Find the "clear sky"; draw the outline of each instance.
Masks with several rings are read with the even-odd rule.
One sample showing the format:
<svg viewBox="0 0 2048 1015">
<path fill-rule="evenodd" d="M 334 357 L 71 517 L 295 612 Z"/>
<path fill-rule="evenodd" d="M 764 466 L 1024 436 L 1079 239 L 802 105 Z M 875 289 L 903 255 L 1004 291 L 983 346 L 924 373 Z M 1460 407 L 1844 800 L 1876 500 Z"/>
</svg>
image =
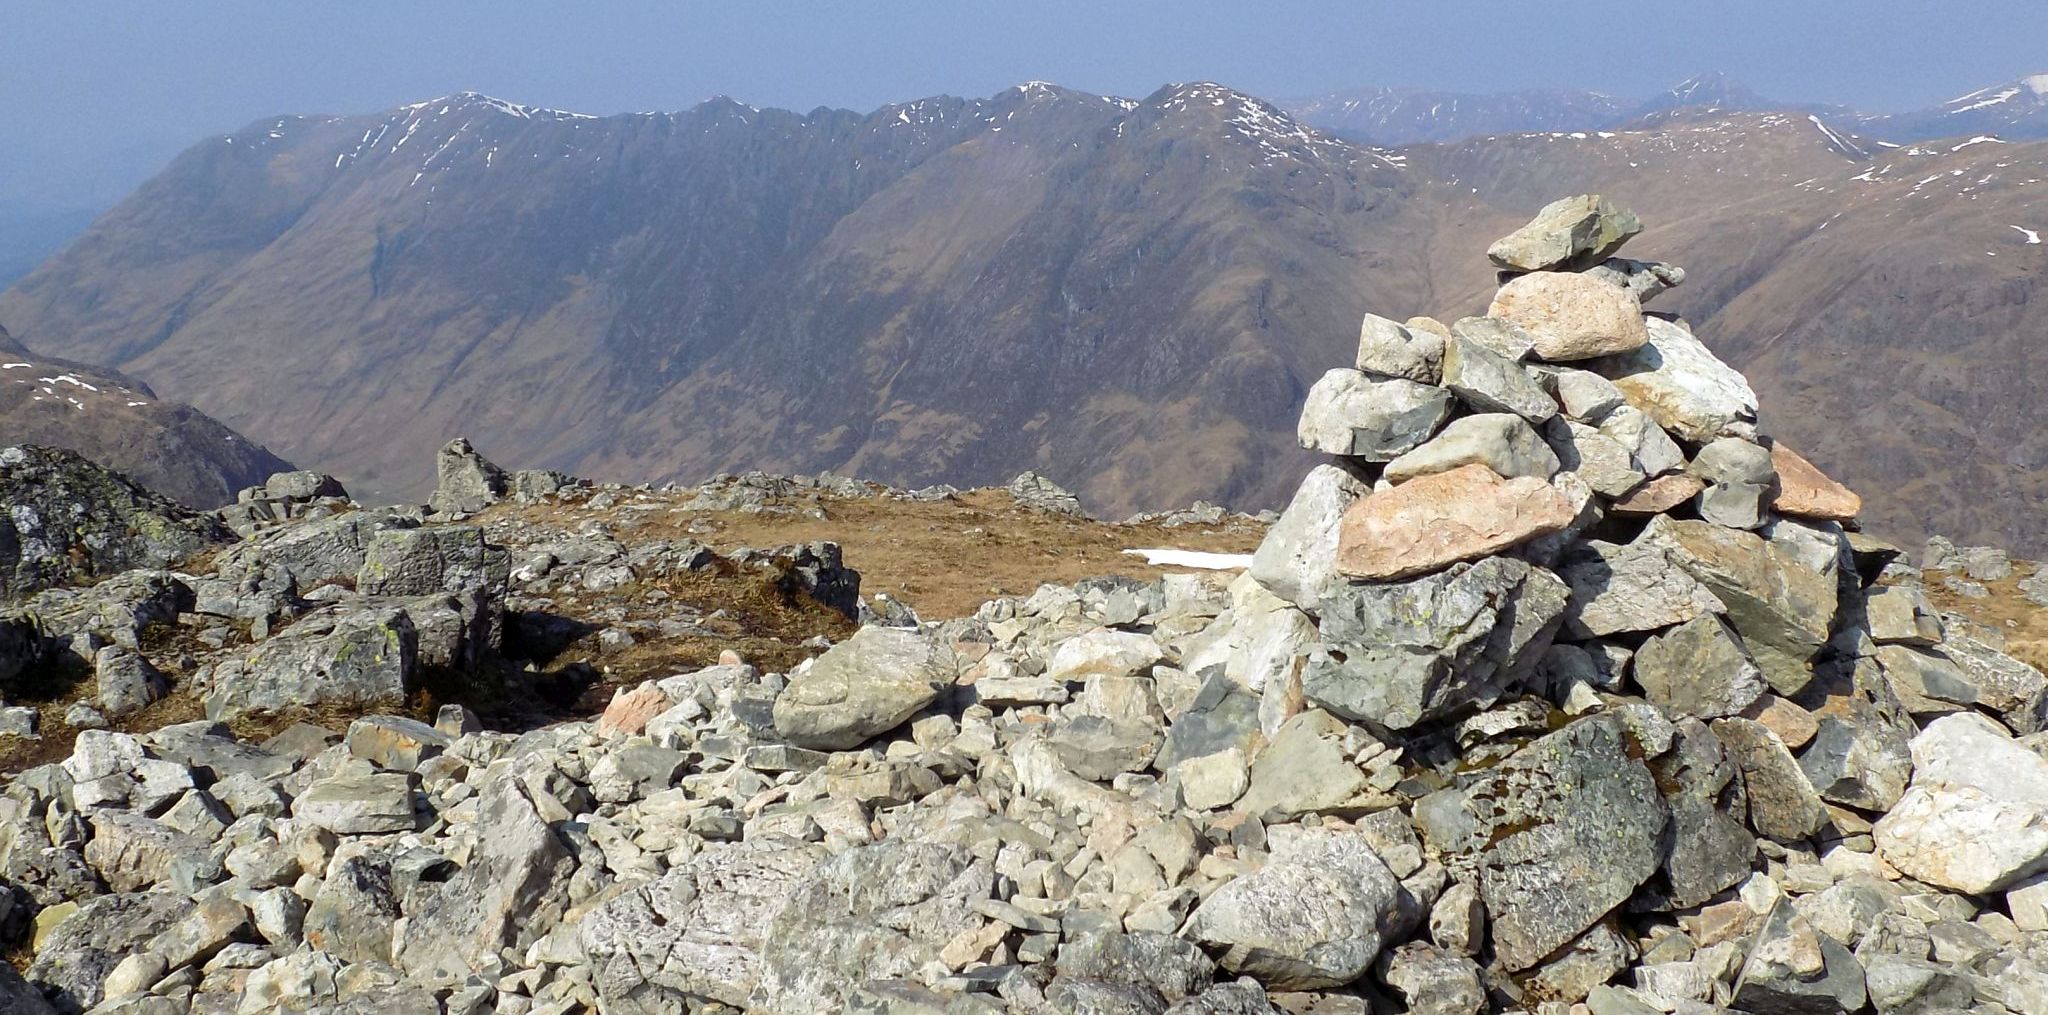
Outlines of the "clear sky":
<svg viewBox="0 0 2048 1015">
<path fill-rule="evenodd" d="M 1696 72 L 1722 69 L 1769 97 L 1889 110 L 1924 106 L 1982 86 L 2048 70 L 2048 4 L 2037 0 L 1824 0 L 1730 0 L 1685 4 L 1554 3 L 1496 0 L 1161 2 L 1154 0 L 840 0 L 656 3 L 643 0 L 347 0 L 333 4 L 238 0 L 8 0 L 0 43 L 0 203 L 106 205 L 186 144 L 272 114 L 365 112 L 468 88 L 527 103 L 596 113 L 681 108 L 719 93 L 761 106 L 862 108 L 939 93 L 982 96 L 1027 79 L 1044 79 L 1092 91 L 1142 96 L 1165 82 L 1209 79 L 1272 98 L 1383 84 L 1474 91 L 1565 85 L 1644 97 Z"/>
</svg>

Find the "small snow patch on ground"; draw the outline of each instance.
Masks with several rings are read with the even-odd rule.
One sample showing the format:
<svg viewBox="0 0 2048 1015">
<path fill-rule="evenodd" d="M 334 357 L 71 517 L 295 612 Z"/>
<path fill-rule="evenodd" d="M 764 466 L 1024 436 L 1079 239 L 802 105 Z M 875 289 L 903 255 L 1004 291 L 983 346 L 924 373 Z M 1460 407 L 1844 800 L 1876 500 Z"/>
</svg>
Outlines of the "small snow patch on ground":
<svg viewBox="0 0 2048 1015">
<path fill-rule="evenodd" d="M 0 364 L 0 370 L 8 370 L 28 368 L 32 368 L 34 364 L 23 362 L 12 362 L 8 363 Z"/>
<path fill-rule="evenodd" d="M 1252 554 L 1231 554 L 1163 548 L 1124 549 L 1125 554 L 1143 557 L 1150 566 L 1183 567 L 1210 570 L 1243 570 L 1252 564 Z"/>
<path fill-rule="evenodd" d="M 2028 229 L 2018 225 L 2013 225 L 2010 227 L 2024 234 L 2026 245 L 2038 245 L 2042 242 L 2041 237 L 2038 231 Z"/>
</svg>

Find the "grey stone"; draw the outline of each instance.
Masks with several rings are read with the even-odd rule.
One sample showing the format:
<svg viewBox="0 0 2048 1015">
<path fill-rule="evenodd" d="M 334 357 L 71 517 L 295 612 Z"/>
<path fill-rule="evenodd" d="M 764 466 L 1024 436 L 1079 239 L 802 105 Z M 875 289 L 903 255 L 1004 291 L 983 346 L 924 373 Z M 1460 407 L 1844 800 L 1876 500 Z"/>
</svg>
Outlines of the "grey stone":
<svg viewBox="0 0 2048 1015">
<path fill-rule="evenodd" d="M 1530 222 L 1490 246 L 1487 255 L 1495 265 L 1507 269 L 1526 271 L 1587 267 L 1605 260 L 1643 228 L 1635 214 L 1598 195 L 1582 195 L 1559 200 L 1544 206 Z"/>
<path fill-rule="evenodd" d="M 25 598 L 45 588 L 84 583 L 132 569 L 173 567 L 200 550 L 229 541 L 232 536 L 216 517 L 194 513 L 69 450 L 25 443 L 0 448 L 0 500 L 8 509 L 0 518 L 0 602 Z"/>
<path fill-rule="evenodd" d="M 309 501 L 325 497 L 346 498 L 348 494 L 342 484 L 334 477 L 308 470 L 275 473 L 266 480 L 262 489 L 267 496 L 274 499 L 296 501 Z"/>
<path fill-rule="evenodd" d="M 1747 440 L 1727 436 L 1707 443 L 1696 455 L 1689 470 L 1706 484 L 1696 502 L 1701 517 L 1713 523 L 1739 529 L 1755 529 L 1765 522 L 1765 506 L 1776 481 L 1776 473 L 1769 451 Z"/>
<path fill-rule="evenodd" d="M 1871 658 L 1852 660 L 1848 687 L 1841 690 L 1848 707 L 1842 713 L 1821 715 L 1815 737 L 1800 756 L 1801 769 L 1825 801 L 1881 814 L 1895 805 L 1905 790 L 1913 769 L 1908 741 L 1918 732 L 1906 710 L 1890 688 L 1880 666 Z"/>
<path fill-rule="evenodd" d="M 281 634 L 258 644 L 245 655 L 217 663 L 207 685 L 206 709 L 209 719 L 229 719 L 247 712 L 334 702 L 395 703 L 410 693 L 419 668 L 420 634 L 408 610 L 393 605 L 305 618 Z"/>
<path fill-rule="evenodd" d="M 1564 416 L 1573 421 L 1596 425 L 1614 410 L 1626 404 L 1619 388 L 1606 378 L 1591 371 L 1567 367 L 1553 367 L 1546 374 L 1549 388 L 1559 402 Z"/>
<path fill-rule="evenodd" d="M 309 825 L 340 834 L 372 834 L 411 831 L 415 828 L 413 777 L 402 773 L 381 772 L 370 774 L 338 774 L 314 782 L 292 801 L 292 817 Z"/>
<path fill-rule="evenodd" d="M 480 527 L 452 525 L 386 529 L 373 534 L 367 547 L 364 561 L 356 577 L 357 590 L 367 595 L 420 596 L 434 593 L 479 590 L 501 596 L 509 580 L 510 558 L 506 549 L 488 544 Z"/>
<path fill-rule="evenodd" d="M 1783 550 L 1754 534 L 1699 521 L 1680 521 L 1662 515 L 1652 520 L 1639 542 L 1662 549 L 1669 559 L 1719 598 L 1726 609 L 1726 617 L 1773 688 L 1782 696 L 1794 697 L 1812 681 L 1812 658 L 1827 640 L 1837 608 L 1837 584 L 1834 578 L 1809 569 Z"/>
<path fill-rule="evenodd" d="M 1687 464 L 1683 452 L 1661 426 L 1647 414 L 1633 405 L 1623 405 L 1608 412 L 1596 425 L 1601 433 L 1627 449 L 1634 468 L 1652 478 L 1676 471 Z"/>
<path fill-rule="evenodd" d="M 1814 930 L 1788 900 L 1781 900 L 1775 905 L 1750 944 L 1747 957 L 1735 983 L 1733 1004 L 1742 1010 L 1757 1013 L 1785 1012 L 1794 1015 L 1847 1015 L 1863 1008 L 1867 998 L 1862 967 L 1844 945 Z"/>
<path fill-rule="evenodd" d="M 1420 941 L 1405 944 L 1385 954 L 1380 961 L 1380 979 L 1400 993 L 1412 1015 L 1474 1015 L 1486 1009 L 1486 995 L 1480 980 L 1478 966 L 1469 958 Z"/>
<path fill-rule="evenodd" d="M 1716 718 L 1740 714 L 1767 691 L 1762 674 L 1735 635 L 1718 615 L 1703 615 L 1647 640 L 1636 652 L 1633 673 L 1649 701 L 1677 715 Z"/>
<path fill-rule="evenodd" d="M 1593 988 L 1606 983 L 1621 973 L 1635 956 L 1634 947 L 1618 932 L 1606 924 L 1596 924 L 1536 967 L 1522 974 L 1520 982 L 1528 999 L 1552 1003 L 1575 1003 L 1584 999 Z"/>
<path fill-rule="evenodd" d="M 372 854 L 338 857 L 329 868 L 301 921 L 305 943 L 350 962 L 389 962 L 392 956 L 393 922 L 401 915 L 401 901 L 393 884 L 388 857 Z"/>
<path fill-rule="evenodd" d="M 567 902 L 567 882 L 575 863 L 518 779 L 501 778 L 482 791 L 476 821 L 481 833 L 477 848 L 461 870 L 444 882 L 421 884 L 407 904 L 407 919 L 392 948 L 396 963 L 420 984 L 453 985 L 504 947 L 523 947 L 552 930 Z"/>
<path fill-rule="evenodd" d="M 1897 643 L 1925 647 L 1939 643 L 1943 636 L 1940 616 L 1926 597 L 1924 590 L 1916 586 L 1874 586 L 1864 593 L 1864 611 L 1868 629 L 1873 640 L 1881 644 Z"/>
<path fill-rule="evenodd" d="M 958 671 L 942 647 L 916 631 L 868 626 L 796 672 L 772 706 L 776 731 L 797 746 L 826 750 L 847 750 L 902 725 L 955 681 Z"/>
<path fill-rule="evenodd" d="M 1955 665 L 1965 680 L 1974 690 L 1974 704 L 1979 708 L 1990 711 L 2016 733 L 2026 735 L 2048 729 L 2048 679 L 2038 669 L 2011 656 L 1984 636 L 1986 630 L 1969 624 L 1945 625 L 1945 640 L 1935 651 Z"/>
<path fill-rule="evenodd" d="M 1233 972 L 1250 975 L 1274 989 L 1316 989 L 1344 985 L 1368 970 L 1389 930 L 1401 887 L 1360 835 L 1323 829 L 1300 829 L 1276 840 L 1267 866 L 1219 886 L 1197 909 L 1186 931 L 1189 937 L 1221 952 L 1220 964 Z"/>
<path fill-rule="evenodd" d="M 1034 471 L 1026 471 L 1013 479 L 1005 488 L 1020 505 L 1036 510 L 1075 517 L 1087 517 L 1077 496 L 1050 479 Z"/>
<path fill-rule="evenodd" d="M 191 905 L 188 898 L 173 892 L 104 894 L 81 902 L 76 911 L 54 926 L 37 945 L 34 960 L 25 972 L 25 979 L 41 988 L 59 1012 L 76 1013 L 95 1007 L 104 998 L 103 983 L 125 957 L 145 950 L 148 943 L 180 918 Z"/>
<path fill-rule="evenodd" d="M 1260 701 L 1223 672 L 1212 672 L 1203 681 L 1190 704 L 1169 728 L 1153 766 L 1164 773 L 1189 760 L 1234 749 L 1248 757 L 1264 740 L 1259 711 Z"/>
<path fill-rule="evenodd" d="M 1745 378 L 1714 355 L 1685 325 L 1652 315 L 1646 319 L 1650 342 L 1634 350 L 1592 361 L 1588 366 L 1616 383 L 1631 405 L 1647 413 L 1657 424 L 1684 440 L 1702 444 L 1733 432 L 1738 424 L 1755 422 L 1759 400 Z"/>
<path fill-rule="evenodd" d="M 1429 795 L 1415 805 L 1415 819 L 1431 849 L 1444 857 L 1454 876 L 1475 881 L 1488 914 L 1496 962 L 1511 972 L 1530 968 L 1575 938 L 1627 899 L 1658 870 L 1669 812 L 1652 775 L 1635 754 L 1656 754 L 1619 714 L 1586 717 L 1538 740 L 1491 768 L 1475 772 L 1458 786 Z"/>
<path fill-rule="evenodd" d="M 1467 708 L 1491 703 L 1510 686 L 1532 674 L 1562 620 L 1568 594 L 1566 586 L 1549 572 L 1512 558 L 1491 558 L 1409 581 L 1345 586 L 1324 606 L 1321 649 L 1312 654 L 1302 681 L 1307 700 L 1346 718 L 1402 729 Z"/>
<path fill-rule="evenodd" d="M 1360 737 L 1343 723 L 1322 710 L 1310 710 L 1288 720 L 1252 763 L 1248 788 L 1239 802 L 1240 811 L 1282 822 L 1303 814 L 1357 810 L 1372 798 L 1367 775 L 1350 759 L 1358 753 Z"/>
<path fill-rule="evenodd" d="M 1355 365 L 1359 371 L 1385 378 L 1401 378 L 1428 385 L 1440 384 L 1444 341 L 1440 336 L 1367 313 L 1363 319 Z"/>
<path fill-rule="evenodd" d="M 1520 363 L 1529 356 L 1535 345 L 1535 338 L 1520 326 L 1503 318 L 1481 316 L 1460 319 L 1451 328 L 1452 337 L 1477 344 L 1510 361 Z"/>
<path fill-rule="evenodd" d="M 1443 358 L 1443 384 L 1468 405 L 1483 412 L 1513 413 L 1533 423 L 1542 423 L 1558 414 L 1558 404 L 1520 364 L 1477 342 L 1455 336 L 1445 347 Z"/>
<path fill-rule="evenodd" d="M 1339 465 L 1318 465 L 1303 479 L 1286 509 L 1268 531 L 1253 556 L 1249 574 L 1274 595 L 1311 614 L 1318 613 L 1324 591 L 1337 579 L 1335 564 L 1339 526 L 1346 508 L 1369 490 L 1369 485 Z"/>
<path fill-rule="evenodd" d="M 206 840 L 176 830 L 141 813 L 104 809 L 91 814 L 92 837 L 84 851 L 85 860 L 115 893 L 141 891 L 168 882 L 179 868 L 220 870 Z"/>
<path fill-rule="evenodd" d="M 1569 587 L 1571 596 L 1565 617 L 1565 630 L 1577 638 L 1602 637 L 1619 633 L 1653 631 L 1724 611 L 1720 601 L 1705 586 L 1671 561 L 1661 546 L 1642 540 L 1622 545 L 1588 539 L 1571 547 L 1559 562 L 1557 574 Z"/>
<path fill-rule="evenodd" d="M 1058 952 L 1057 969 L 1060 976 L 1146 986 L 1155 991 L 1168 1003 L 1205 992 L 1213 983 L 1216 966 L 1195 944 L 1173 935 L 1143 931 L 1130 932 L 1096 931 L 1065 942 Z"/>
<path fill-rule="evenodd" d="M 1878 854 L 1903 873 L 1926 883 L 1961 892 L 1980 894 L 2004 889 L 2048 868 L 2048 760 L 2018 744 L 1991 719 L 1972 713 L 1959 713 L 1932 721 L 1910 744 L 1915 770 L 1907 792 L 1873 829 Z"/>
<path fill-rule="evenodd" d="M 1736 760 L 1704 723 L 1688 717 L 1675 723 L 1677 737 L 1672 751 L 1649 762 L 1672 814 L 1664 863 L 1664 903 L 1677 910 L 1699 906 L 1749 877 L 1757 857 L 1757 843 L 1742 821 L 1747 806 Z"/>
<path fill-rule="evenodd" d="M 1682 284 L 1687 276 L 1681 267 L 1661 262 L 1636 260 L 1616 257 L 1605 260 L 1585 270 L 1584 274 L 1609 282 L 1636 295 L 1640 303 L 1646 303 L 1656 296 Z"/>
<path fill-rule="evenodd" d="M 111 645 L 100 649 L 95 658 L 95 676 L 100 707 L 107 714 L 114 717 L 122 717 L 141 710 L 169 693 L 169 683 L 160 671 L 138 652 Z"/>
<path fill-rule="evenodd" d="M 1424 443 L 1451 416 L 1452 396 L 1447 390 L 1402 379 L 1374 380 L 1358 370 L 1339 368 L 1327 372 L 1309 391 L 1298 427 L 1298 442 L 1306 449 L 1378 462 L 1390 461 Z"/>
<path fill-rule="evenodd" d="M 1740 717 L 1714 720 L 1711 730 L 1727 747 L 1741 769 L 1751 825 L 1761 835 L 1783 842 L 1794 842 L 1812 837 L 1824 826 L 1828 815 L 1823 801 L 1781 739 L 1764 724 Z"/>
<path fill-rule="evenodd" d="M 1559 457 L 1522 417 L 1509 413 L 1484 413 L 1455 419 L 1429 441 L 1388 463 L 1382 475 L 1393 484 L 1475 463 L 1486 465 L 1504 478 L 1527 476 L 1547 480 L 1559 470 Z"/>
<path fill-rule="evenodd" d="M 1870 1004 L 1881 1015 L 1916 1015 L 1976 1010 L 1980 995 L 1977 978 L 1962 970 L 1924 959 L 1879 953 L 1868 956 L 1863 969 Z"/>
<path fill-rule="evenodd" d="M 429 500 L 430 509 L 437 514 L 471 514 L 482 510 L 506 496 L 508 489 L 508 477 L 504 471 L 477 452 L 467 438 L 458 437 L 442 448 L 436 455 L 437 486 Z"/>
<path fill-rule="evenodd" d="M 1574 421 L 1559 419 L 1546 424 L 1545 436 L 1556 455 L 1562 470 L 1576 475 L 1594 491 L 1608 498 L 1621 497 L 1642 484 L 1646 477 L 1636 465 L 1628 449 L 1594 427 Z"/>
</svg>

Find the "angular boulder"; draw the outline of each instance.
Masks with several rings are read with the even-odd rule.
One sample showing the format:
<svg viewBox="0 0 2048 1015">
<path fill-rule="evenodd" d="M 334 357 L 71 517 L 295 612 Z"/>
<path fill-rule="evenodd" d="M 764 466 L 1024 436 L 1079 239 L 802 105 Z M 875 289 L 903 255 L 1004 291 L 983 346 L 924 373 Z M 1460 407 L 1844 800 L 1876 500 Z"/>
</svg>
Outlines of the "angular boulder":
<svg viewBox="0 0 2048 1015">
<path fill-rule="evenodd" d="M 1452 421 L 1426 443 L 1388 463 L 1382 475 L 1395 485 L 1422 476 L 1446 472 L 1464 465 L 1479 464 L 1508 479 L 1528 477 L 1547 481 L 1559 469 L 1559 458 L 1522 416 L 1503 412 L 1465 416 Z"/>
<path fill-rule="evenodd" d="M 1778 485 L 1770 507 L 1782 515 L 1828 520 L 1848 521 L 1857 517 L 1861 508 L 1861 498 L 1847 487 L 1829 477 L 1816 466 L 1781 441 L 1771 440 L 1769 448 L 1771 462 L 1776 474 Z"/>
<path fill-rule="evenodd" d="M 500 778 L 487 787 L 477 801 L 478 846 L 461 870 L 441 884 L 421 884 L 406 902 L 407 918 L 393 945 L 393 958 L 417 983 L 452 986 L 507 947 L 522 947 L 552 930 L 567 902 L 567 881 L 575 866 L 568 851 L 517 778 Z"/>
<path fill-rule="evenodd" d="M 796 746 L 821 750 L 848 750 L 896 728 L 933 701 L 957 678 L 957 668 L 939 643 L 914 630 L 866 627 L 795 672 L 771 708 L 775 730 Z"/>
<path fill-rule="evenodd" d="M 1738 639 L 1719 616 L 1709 614 L 1697 617 L 1648 640 L 1636 652 L 1633 674 L 1648 700 L 1674 714 L 1706 718 L 1720 718 L 1740 714 L 1765 693 L 1767 687 L 1759 670 Z"/>
<path fill-rule="evenodd" d="M 1337 571 L 1352 578 L 1383 581 L 1424 574 L 1502 551 L 1533 538 L 1559 532 L 1572 523 L 1579 512 L 1549 483 L 1530 477 L 1505 479 L 1485 465 L 1473 464 L 1418 478 L 1359 500 L 1347 509 L 1339 531 Z"/>
<path fill-rule="evenodd" d="M 87 582 L 137 568 L 171 568 L 203 549 L 231 541 L 232 535 L 214 516 L 195 513 L 71 451 L 38 445 L 14 445 L 0 448 L 0 569 L 0 602 L 25 598 L 43 589 Z"/>
<path fill-rule="evenodd" d="M 1742 374 L 1719 359 L 1684 325 L 1653 316 L 1646 319 L 1647 341 L 1638 348 L 1594 361 L 1588 366 L 1612 380 L 1628 400 L 1673 435 L 1702 444 L 1728 431 L 1737 423 L 1755 421 L 1759 399 Z"/>
<path fill-rule="evenodd" d="M 1558 404 L 1520 364 L 1484 345 L 1462 337 L 1455 337 L 1446 344 L 1443 356 L 1443 384 L 1468 405 L 1482 412 L 1513 413 L 1533 423 L 1540 423 L 1558 415 Z"/>
<path fill-rule="evenodd" d="M 1958 713 L 1932 721 L 1910 744 L 1915 769 L 1907 792 L 1876 825 L 1873 832 L 1879 856 L 1910 877 L 1954 891 L 1981 894 L 2001 890 L 2048 869 L 2048 760 L 2021 745 L 1990 719 L 1971 713 Z"/>
<path fill-rule="evenodd" d="M 1567 630 L 1578 638 L 1601 637 L 1621 633 L 1653 631 L 1724 611 L 1723 605 L 1705 586 L 1673 562 L 1660 547 L 1640 539 L 1630 544 L 1619 545 L 1599 540 L 1586 540 L 1571 547 L 1559 562 L 1557 573 L 1572 591 L 1565 622 Z"/>
<path fill-rule="evenodd" d="M 218 663 L 208 683 L 205 703 L 208 719 L 225 720 L 252 711 L 274 711 L 285 707 L 338 702 L 369 704 L 397 702 L 412 691 L 419 669 L 420 633 L 407 609 L 395 604 L 369 608 L 311 615 L 243 655 Z"/>
<path fill-rule="evenodd" d="M 1443 338 L 1429 331 L 1402 324 L 1368 313 L 1363 319 L 1355 365 L 1359 371 L 1385 378 L 1401 378 L 1427 385 L 1439 384 L 1442 374 Z"/>
<path fill-rule="evenodd" d="M 1388 461 L 1419 446 L 1439 429 L 1451 413 L 1453 397 L 1448 390 L 1399 378 L 1376 380 L 1357 370 L 1340 368 L 1327 372 L 1309 391 L 1298 426 L 1298 442 L 1306 449 L 1378 462 Z"/>
<path fill-rule="evenodd" d="M 1187 928 L 1186 936 L 1220 952 L 1219 964 L 1231 972 L 1254 977 L 1271 990 L 1311 990 L 1340 986 L 1355 980 L 1371 968 L 1396 914 L 1401 887 L 1365 837 L 1354 832 L 1303 828 L 1275 838 L 1271 857 L 1265 867 L 1220 886 L 1197 908 Z"/>
<path fill-rule="evenodd" d="M 505 497 L 510 486 L 506 472 L 479 454 L 467 438 L 459 437 L 447 443 L 436 455 L 437 486 L 429 500 L 429 507 L 435 514 L 470 514 L 480 511 Z"/>
<path fill-rule="evenodd" d="M 1560 625 L 1569 593 L 1564 583 L 1543 569 L 1519 560 L 1497 557 L 1408 582 L 1346 585 L 1325 602 L 1321 629 L 1322 647 L 1311 654 L 1301 682 L 1307 700 L 1337 715 L 1400 730 L 1477 705 L 1487 704 L 1533 671 Z"/>
<path fill-rule="evenodd" d="M 1492 244 L 1487 251 L 1488 259 L 1501 268 L 1522 271 L 1538 271 L 1584 267 L 1596 264 L 1615 253 L 1627 240 L 1642 231 L 1641 221 L 1631 212 L 1598 195 L 1582 195 L 1557 200 L 1543 207 L 1530 222 Z"/>
<path fill-rule="evenodd" d="M 1274 595 L 1311 614 L 1317 613 L 1324 590 L 1337 579 L 1336 558 L 1340 526 L 1346 510 L 1369 491 L 1369 484 L 1339 465 L 1319 465 L 1306 476 L 1278 520 L 1273 523 L 1254 554 L 1248 573 Z"/>
<path fill-rule="evenodd" d="M 1827 640 L 1837 608 L 1837 583 L 1833 576 L 1816 571 L 1779 546 L 1751 532 L 1731 529 L 1702 521 L 1679 520 L 1664 515 L 1653 519 L 1638 541 L 1662 550 L 1669 560 L 1707 588 L 1724 605 L 1726 617 L 1775 691 L 1787 698 L 1798 694 L 1812 680 L 1812 659 Z"/>
</svg>

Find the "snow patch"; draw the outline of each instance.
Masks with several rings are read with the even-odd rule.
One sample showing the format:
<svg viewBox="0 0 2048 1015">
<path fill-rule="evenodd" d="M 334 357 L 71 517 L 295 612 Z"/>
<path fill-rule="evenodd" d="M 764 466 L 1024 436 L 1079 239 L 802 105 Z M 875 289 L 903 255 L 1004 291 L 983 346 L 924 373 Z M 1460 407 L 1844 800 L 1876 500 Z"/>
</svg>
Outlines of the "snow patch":
<svg viewBox="0 0 2048 1015">
<path fill-rule="evenodd" d="M 32 368 L 34 364 L 23 362 L 12 362 L 10 363 L 0 364 L 0 370 L 9 370 L 27 368 Z"/>
<path fill-rule="evenodd" d="M 1249 554 L 1231 554 L 1163 548 L 1124 549 L 1125 554 L 1143 557 L 1150 566 L 1181 567 L 1210 570 L 1241 570 L 1251 567 L 1253 556 Z"/>
<path fill-rule="evenodd" d="M 2024 235 L 2026 245 L 2039 245 L 2043 242 L 2038 231 L 2028 229 L 2018 225 L 2010 226 Z"/>
<path fill-rule="evenodd" d="M 2007 144 L 2007 142 L 1998 137 L 1990 135 L 1979 135 L 1956 145 L 1950 149 L 1951 153 L 1958 152 L 1966 148 L 1983 143 Z"/>
</svg>

